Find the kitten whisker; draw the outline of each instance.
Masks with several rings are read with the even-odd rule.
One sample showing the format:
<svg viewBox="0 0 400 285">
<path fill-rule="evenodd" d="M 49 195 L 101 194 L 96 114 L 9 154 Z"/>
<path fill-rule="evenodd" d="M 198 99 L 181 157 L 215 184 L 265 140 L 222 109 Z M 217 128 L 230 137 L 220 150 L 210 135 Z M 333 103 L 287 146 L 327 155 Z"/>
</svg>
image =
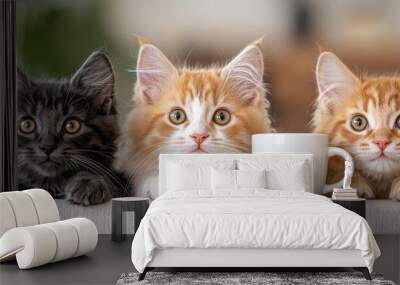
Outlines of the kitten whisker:
<svg viewBox="0 0 400 285">
<path fill-rule="evenodd" d="M 96 162 L 92 160 L 91 162 L 86 161 L 86 166 L 92 169 L 96 172 L 102 172 L 112 180 L 126 192 L 128 192 L 129 191 L 125 188 L 126 186 L 127 185 L 123 185 L 120 181 L 119 178 L 114 175 L 110 170 L 104 167 L 104 165 L 96 163 Z"/>
<path fill-rule="evenodd" d="M 101 151 L 97 150 L 83 149 L 77 149 L 73 151 L 66 151 L 63 153 L 68 154 L 81 154 L 88 153 L 99 154 L 103 156 L 108 156 L 106 157 L 113 158 L 113 156 L 114 158 L 113 151 Z"/>
<path fill-rule="evenodd" d="M 201 131 L 205 129 L 214 129 L 214 123 L 209 120 L 208 110 L 216 108 L 223 103 L 223 105 L 239 108 L 243 105 L 230 97 L 241 97 L 243 103 L 250 103 L 253 99 L 253 93 L 262 99 L 262 103 L 249 107 L 249 114 L 253 111 L 257 112 L 257 121 L 254 126 L 249 126 L 254 122 L 248 122 L 249 118 L 237 116 L 238 125 L 233 119 L 230 126 L 240 129 L 241 133 L 230 134 L 230 132 L 216 126 L 219 132 L 226 134 L 227 138 L 212 140 L 214 132 L 210 131 L 210 138 L 202 143 L 202 148 L 209 153 L 228 153 L 249 152 L 250 148 L 249 141 L 252 130 L 257 129 L 264 132 L 272 132 L 268 111 L 269 103 L 266 97 L 267 89 L 263 81 L 263 58 L 261 50 L 252 46 L 243 50 L 238 56 L 225 66 L 216 65 L 209 68 L 185 67 L 176 69 L 178 77 L 188 74 L 188 84 L 185 84 L 184 90 L 180 90 L 171 96 L 165 97 L 163 102 L 159 101 L 159 108 L 169 108 L 171 104 L 178 105 L 183 108 L 186 113 L 185 123 L 178 128 L 169 130 L 154 124 L 142 128 L 140 121 L 136 115 L 148 115 L 149 120 L 168 120 L 165 116 L 161 118 L 155 117 L 155 112 L 145 104 L 138 103 L 131 111 L 124 132 L 125 143 L 117 150 L 117 165 L 126 173 L 130 180 L 138 179 L 138 184 L 147 187 L 146 179 L 151 179 L 157 171 L 159 153 L 188 153 L 196 150 L 197 144 L 187 135 L 188 131 Z M 157 83 L 167 81 L 174 87 L 176 77 L 171 75 L 171 70 L 175 68 L 167 60 L 160 51 L 139 54 L 143 60 L 138 60 L 136 68 L 128 69 L 128 72 L 138 72 L 137 84 L 141 87 L 134 96 L 135 102 L 144 95 L 153 101 L 164 95 L 165 91 L 158 87 Z M 152 80 L 140 80 L 140 73 Z M 201 75 L 198 80 L 191 80 L 191 76 Z M 133 134 L 137 129 L 141 133 L 139 138 Z M 190 50 L 185 59 L 184 64 L 186 65 L 191 52 Z M 191 126 L 201 124 L 201 128 L 195 127 L 191 130 Z M 143 94 L 146 89 L 153 90 L 147 94 Z M 150 140 L 158 140 L 157 142 L 149 144 Z M 201 107 L 196 106 L 198 99 Z M 241 120 L 244 124 L 240 125 Z M 153 64 L 157 62 L 161 64 Z"/>
<path fill-rule="evenodd" d="M 127 188 L 126 190 L 126 185 L 123 185 L 120 181 L 119 177 L 115 175 L 115 174 L 112 169 L 109 168 L 102 164 L 98 163 L 94 160 L 90 158 L 88 160 L 92 162 L 95 166 L 97 166 L 101 168 L 108 173 L 110 178 L 114 180 L 119 186 L 122 186 L 122 189 L 126 191 L 124 192 L 128 192 Z M 84 156 L 83 158 L 85 158 Z"/>
<path fill-rule="evenodd" d="M 248 147 L 247 147 L 243 145 L 236 144 L 224 142 L 215 142 L 212 144 L 225 147 L 236 150 L 237 151 L 247 152 L 249 151 Z"/>
<path fill-rule="evenodd" d="M 183 63 L 183 66 L 186 66 L 187 64 L 187 62 L 193 50 L 193 48 L 191 48 L 188 52 Z"/>
<path fill-rule="evenodd" d="M 162 73 L 162 71 L 158 69 L 127 69 L 127 72 L 136 73 L 138 72 L 143 73 Z"/>
<path fill-rule="evenodd" d="M 87 157 L 82 157 L 84 156 L 77 155 L 77 156 L 73 158 L 78 162 L 80 162 L 82 166 L 85 166 L 96 173 L 96 172 L 100 172 L 104 174 L 117 184 L 115 185 L 121 186 L 123 190 L 127 193 L 130 192 L 125 188 L 126 186 L 121 183 L 119 178 L 108 168 L 105 166 Z"/>
</svg>

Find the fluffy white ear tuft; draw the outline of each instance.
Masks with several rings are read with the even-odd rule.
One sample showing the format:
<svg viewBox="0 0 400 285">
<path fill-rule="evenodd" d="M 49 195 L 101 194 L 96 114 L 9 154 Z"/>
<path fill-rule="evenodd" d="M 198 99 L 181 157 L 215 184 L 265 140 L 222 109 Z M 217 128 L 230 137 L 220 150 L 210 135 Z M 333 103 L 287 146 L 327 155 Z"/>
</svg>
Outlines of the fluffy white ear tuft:
<svg viewBox="0 0 400 285">
<path fill-rule="evenodd" d="M 332 109 L 336 103 L 342 101 L 343 97 L 350 93 L 352 89 L 358 85 L 360 81 L 350 70 L 345 64 L 341 62 L 339 58 L 334 54 L 330 52 L 323 52 L 319 57 L 317 64 L 316 71 L 316 77 L 320 99 L 322 99 L 328 104 L 330 109 Z"/>
<path fill-rule="evenodd" d="M 227 65 L 223 68 L 222 73 L 231 88 L 238 91 L 241 98 L 248 102 L 252 101 L 256 97 L 258 93 L 257 91 L 263 88 L 263 81 L 264 63 L 263 54 L 260 48 L 260 42 L 258 41 L 249 45 Z"/>
<path fill-rule="evenodd" d="M 147 103 L 151 103 L 160 98 L 165 88 L 173 81 L 177 78 L 178 74 L 177 70 L 167 58 L 158 48 L 151 44 L 143 44 L 140 48 L 137 63 L 137 79 L 142 95 Z"/>
</svg>

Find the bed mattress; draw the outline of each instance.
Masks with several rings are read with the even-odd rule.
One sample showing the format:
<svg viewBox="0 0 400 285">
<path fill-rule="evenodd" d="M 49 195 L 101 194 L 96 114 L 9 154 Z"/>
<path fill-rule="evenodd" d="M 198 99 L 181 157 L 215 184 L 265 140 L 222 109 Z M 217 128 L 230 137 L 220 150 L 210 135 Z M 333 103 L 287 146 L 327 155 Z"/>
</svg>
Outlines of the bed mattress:
<svg viewBox="0 0 400 285">
<path fill-rule="evenodd" d="M 174 248 L 197 248 L 201 249 L 214 248 L 279 249 L 306 249 L 359 250 L 366 266 L 372 271 L 374 260 L 379 256 L 380 252 L 369 226 L 365 219 L 354 213 L 332 202 L 328 198 L 311 193 L 296 191 L 283 191 L 259 189 L 248 189 L 226 193 L 199 193 L 198 191 L 168 192 L 154 200 L 139 227 L 132 243 L 132 261 L 136 269 L 141 273 L 152 259 L 155 250 Z"/>
</svg>

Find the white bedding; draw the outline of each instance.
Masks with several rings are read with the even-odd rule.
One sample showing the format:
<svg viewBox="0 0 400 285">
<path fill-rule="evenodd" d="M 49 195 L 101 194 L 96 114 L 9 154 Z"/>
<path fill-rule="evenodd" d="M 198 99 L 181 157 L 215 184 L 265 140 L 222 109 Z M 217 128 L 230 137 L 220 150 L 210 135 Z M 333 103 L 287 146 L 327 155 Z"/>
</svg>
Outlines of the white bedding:
<svg viewBox="0 0 400 285">
<path fill-rule="evenodd" d="M 154 201 L 143 219 L 134 238 L 132 246 L 132 261 L 136 269 L 141 273 L 152 258 L 155 249 L 176 248 L 248 248 L 299 249 L 359 249 L 367 267 L 372 271 L 374 260 L 381 254 L 366 220 L 351 211 L 345 209 L 322 196 L 300 191 L 285 191 L 258 189 L 248 189 L 239 191 L 221 192 L 218 197 L 204 192 L 192 191 L 165 193 Z"/>
</svg>

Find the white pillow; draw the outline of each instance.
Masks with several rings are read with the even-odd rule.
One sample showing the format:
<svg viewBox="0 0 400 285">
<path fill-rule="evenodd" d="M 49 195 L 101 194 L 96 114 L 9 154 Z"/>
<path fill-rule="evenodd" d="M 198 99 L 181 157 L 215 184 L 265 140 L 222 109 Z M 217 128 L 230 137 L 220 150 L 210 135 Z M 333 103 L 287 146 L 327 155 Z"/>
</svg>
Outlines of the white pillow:
<svg viewBox="0 0 400 285">
<path fill-rule="evenodd" d="M 206 190 L 211 191 L 211 168 L 222 169 L 235 169 L 236 161 L 233 159 L 199 159 L 181 158 L 179 159 L 175 159 L 167 162 L 166 167 L 166 191 L 168 191 L 202 190 L 202 191 Z"/>
<path fill-rule="evenodd" d="M 302 160 L 289 159 L 281 160 L 283 159 L 246 158 L 244 159 L 239 159 L 237 163 L 239 170 L 266 170 L 267 180 L 267 189 L 280 190 L 305 191 L 310 188 L 309 186 L 312 181 L 308 181 L 310 176 L 310 170 L 306 161 Z"/>
<path fill-rule="evenodd" d="M 173 163 L 169 163 L 168 167 L 167 186 L 167 191 L 177 191 L 194 190 L 211 189 L 210 167 L 187 166 L 180 164 Z"/>
<path fill-rule="evenodd" d="M 224 190 L 230 191 L 239 190 L 242 188 L 266 188 L 267 184 L 266 171 L 264 170 L 249 170 L 251 171 L 243 170 L 239 170 L 219 169 L 211 168 L 211 187 L 213 191 Z"/>
<path fill-rule="evenodd" d="M 235 170 L 236 174 L 237 188 L 267 188 L 267 171 L 264 169 L 260 170 Z"/>
<path fill-rule="evenodd" d="M 271 169 L 267 171 L 268 189 L 279 190 L 304 191 L 306 191 L 308 184 L 305 163 L 297 165 L 288 171 L 284 171 L 277 169 Z"/>
<path fill-rule="evenodd" d="M 235 190 L 236 188 L 236 170 L 211 168 L 211 189 L 214 190 L 222 189 L 229 190 Z"/>
</svg>

